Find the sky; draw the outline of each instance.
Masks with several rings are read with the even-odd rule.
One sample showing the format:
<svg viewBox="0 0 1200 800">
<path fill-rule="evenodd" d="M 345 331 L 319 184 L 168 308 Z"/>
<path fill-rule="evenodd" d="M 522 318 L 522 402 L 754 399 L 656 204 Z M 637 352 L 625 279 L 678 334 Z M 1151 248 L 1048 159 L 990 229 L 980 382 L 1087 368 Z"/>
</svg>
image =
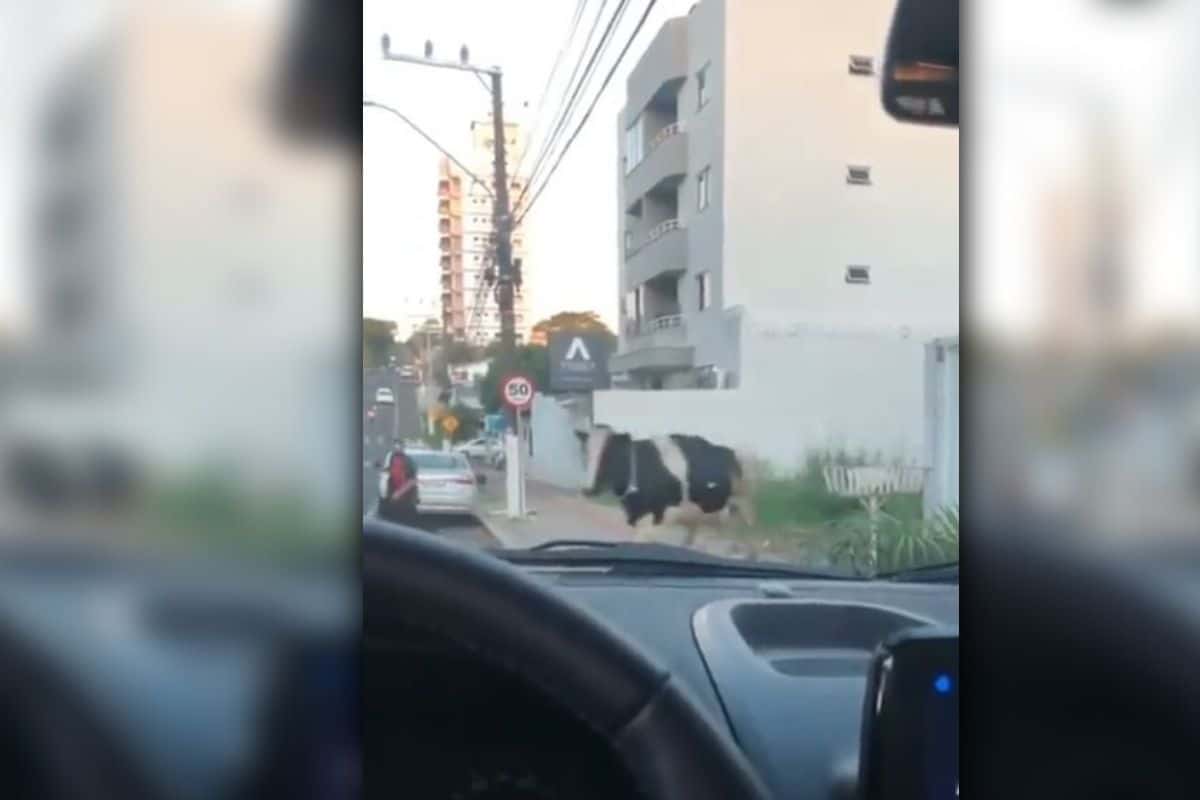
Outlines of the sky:
<svg viewBox="0 0 1200 800">
<path fill-rule="evenodd" d="M 389 33 L 392 51 L 421 56 L 426 39 L 433 41 L 435 57 L 456 59 L 461 44 L 469 46 L 471 62 L 503 69 L 506 121 L 520 121 L 528 134 L 555 57 L 564 42 L 575 4 L 569 0 L 444 0 L 435 4 L 418 0 L 365 0 L 363 8 L 363 97 L 393 106 L 461 159 L 468 155 L 469 121 L 484 118 L 490 107 L 490 96 L 471 74 L 382 60 L 380 36 Z M 530 316 L 534 322 L 561 310 L 595 310 L 615 329 L 618 303 L 617 194 L 617 115 L 623 104 L 627 75 L 666 19 L 686 14 L 693 0 L 659 0 L 586 124 L 527 219 L 527 271 L 531 280 Z M 438 152 L 392 115 L 377 109 L 364 109 L 363 314 L 398 321 L 402 331 L 428 315 L 438 316 L 439 272 L 436 203 Z M 548 96 L 530 149 L 537 151 L 578 54 L 579 46 L 602 4 L 588 1 L 574 48 L 564 56 Z M 645 9 L 645 2 L 631 2 L 584 98 L 591 99 Z M 618 2 L 605 0 L 599 34 Z M 521 170 L 527 173 L 533 155 Z"/>
</svg>

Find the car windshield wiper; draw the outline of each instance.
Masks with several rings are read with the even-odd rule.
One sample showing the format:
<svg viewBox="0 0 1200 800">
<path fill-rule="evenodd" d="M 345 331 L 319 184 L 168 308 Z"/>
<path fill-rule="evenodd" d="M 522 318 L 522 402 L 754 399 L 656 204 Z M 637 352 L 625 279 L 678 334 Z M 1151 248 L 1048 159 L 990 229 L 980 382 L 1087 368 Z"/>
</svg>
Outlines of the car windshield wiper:
<svg viewBox="0 0 1200 800">
<path fill-rule="evenodd" d="M 545 542 L 527 549 L 496 548 L 490 551 L 497 557 L 520 566 L 604 567 L 609 575 L 759 577 L 805 579 L 856 580 L 854 576 L 836 572 L 802 568 L 782 562 L 755 561 L 711 555 L 681 546 L 657 543 L 642 543 L 563 539 Z"/>
<path fill-rule="evenodd" d="M 919 566 L 896 571 L 878 574 L 877 579 L 899 582 L 932 583 L 958 583 L 959 577 L 959 561 L 953 561 Z"/>
</svg>

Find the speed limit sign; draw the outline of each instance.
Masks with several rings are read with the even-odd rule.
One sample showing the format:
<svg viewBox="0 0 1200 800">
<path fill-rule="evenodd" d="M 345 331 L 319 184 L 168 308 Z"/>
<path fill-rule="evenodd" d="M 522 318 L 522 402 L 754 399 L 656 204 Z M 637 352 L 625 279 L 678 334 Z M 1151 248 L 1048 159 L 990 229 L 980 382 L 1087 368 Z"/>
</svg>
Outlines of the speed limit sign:
<svg viewBox="0 0 1200 800">
<path fill-rule="evenodd" d="M 500 391 L 503 402 L 511 408 L 518 411 L 525 409 L 531 404 L 536 388 L 531 378 L 526 375 L 518 373 L 505 376 L 500 385 Z"/>
</svg>

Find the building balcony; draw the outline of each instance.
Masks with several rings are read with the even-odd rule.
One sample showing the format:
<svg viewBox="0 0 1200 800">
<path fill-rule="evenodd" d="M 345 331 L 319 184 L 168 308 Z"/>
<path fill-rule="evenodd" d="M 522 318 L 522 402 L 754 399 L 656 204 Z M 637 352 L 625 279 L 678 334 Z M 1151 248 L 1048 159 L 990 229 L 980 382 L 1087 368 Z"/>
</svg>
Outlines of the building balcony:
<svg viewBox="0 0 1200 800">
<path fill-rule="evenodd" d="M 687 175 L 687 137 L 684 122 L 675 122 L 666 126 L 659 131 L 648 145 L 646 154 L 638 164 L 633 165 L 625 177 L 625 196 L 628 202 L 632 202 L 657 188 L 674 190 Z"/>
<path fill-rule="evenodd" d="M 640 243 L 626 251 L 625 278 L 626 290 L 664 275 L 675 275 L 683 273 L 687 267 L 687 238 L 685 229 L 679 219 L 668 219 L 655 226 Z"/>
<path fill-rule="evenodd" d="M 624 121 L 626 128 L 636 117 L 667 84 L 668 91 L 677 91 L 678 86 L 685 80 L 688 73 L 687 18 L 676 18 L 666 21 L 631 71 L 626 84 L 627 103 Z"/>
<path fill-rule="evenodd" d="M 619 352 L 610 358 L 609 367 L 612 372 L 667 372 L 693 368 L 694 364 L 694 348 L 688 344 L 686 322 L 682 315 L 671 314 L 640 321 L 628 320 L 624 330 Z"/>
</svg>

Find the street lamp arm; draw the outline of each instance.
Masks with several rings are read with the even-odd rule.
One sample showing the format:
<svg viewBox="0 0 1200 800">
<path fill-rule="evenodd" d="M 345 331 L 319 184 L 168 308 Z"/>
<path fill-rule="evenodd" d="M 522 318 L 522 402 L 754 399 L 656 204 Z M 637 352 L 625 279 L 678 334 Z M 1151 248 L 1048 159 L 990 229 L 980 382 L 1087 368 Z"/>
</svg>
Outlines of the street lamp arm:
<svg viewBox="0 0 1200 800">
<path fill-rule="evenodd" d="M 469 177 L 480 184 L 488 194 L 494 196 L 491 189 L 486 181 L 475 174 L 430 136 L 403 114 L 391 106 L 368 100 L 363 100 L 361 105 L 365 108 L 376 108 L 387 111 L 397 117 L 445 156 Z"/>
<path fill-rule="evenodd" d="M 434 67 L 452 69 L 480 74 L 493 75 L 500 74 L 501 70 L 499 66 L 484 67 L 452 61 L 429 58 L 425 58 L 390 52 L 390 42 L 386 42 L 384 46 L 383 56 L 385 60 L 396 61 Z"/>
</svg>

